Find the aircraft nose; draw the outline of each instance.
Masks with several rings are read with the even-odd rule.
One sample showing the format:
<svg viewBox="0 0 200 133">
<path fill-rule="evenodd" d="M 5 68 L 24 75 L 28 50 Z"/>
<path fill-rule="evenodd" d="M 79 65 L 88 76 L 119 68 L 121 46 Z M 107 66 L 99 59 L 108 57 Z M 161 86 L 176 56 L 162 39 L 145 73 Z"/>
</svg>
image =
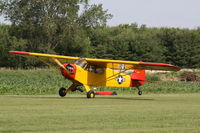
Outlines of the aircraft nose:
<svg viewBox="0 0 200 133">
<path fill-rule="evenodd" d="M 70 74 L 73 73 L 74 68 L 71 64 L 67 64 L 65 68 L 69 71 Z"/>
<path fill-rule="evenodd" d="M 64 77 L 70 79 L 74 79 L 75 77 L 76 70 L 76 66 L 73 64 L 63 64 L 63 65 L 66 69 L 61 68 L 61 72 Z"/>
</svg>

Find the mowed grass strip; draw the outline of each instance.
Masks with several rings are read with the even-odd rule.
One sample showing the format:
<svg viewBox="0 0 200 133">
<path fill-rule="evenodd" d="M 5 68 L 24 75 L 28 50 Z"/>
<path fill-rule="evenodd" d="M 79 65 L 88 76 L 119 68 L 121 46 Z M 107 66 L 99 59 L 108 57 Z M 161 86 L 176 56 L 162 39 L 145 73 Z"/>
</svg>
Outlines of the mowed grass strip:
<svg viewBox="0 0 200 133">
<path fill-rule="evenodd" d="M 85 95 L 78 95 L 70 94 L 63 98 L 61 98 L 56 95 L 49 95 L 41 96 L 35 95 L 30 96 L 26 95 L 17 96 L 8 95 L 0 96 L 0 133 L 35 133 L 33 132 L 41 133 L 64 133 L 68 132 L 85 133 L 90 133 L 105 132 L 114 133 L 119 132 L 142 133 L 146 132 L 151 133 L 200 133 L 200 94 L 150 94 L 141 96 L 133 95 L 103 96 L 98 96 L 94 99 L 87 99 Z"/>
</svg>

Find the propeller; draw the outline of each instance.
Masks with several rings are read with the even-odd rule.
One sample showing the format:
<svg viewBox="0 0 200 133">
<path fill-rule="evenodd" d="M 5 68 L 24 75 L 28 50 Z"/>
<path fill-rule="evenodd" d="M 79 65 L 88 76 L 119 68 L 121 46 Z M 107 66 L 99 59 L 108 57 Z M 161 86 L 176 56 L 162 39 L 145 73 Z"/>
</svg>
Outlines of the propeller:
<svg viewBox="0 0 200 133">
<path fill-rule="evenodd" d="M 65 67 L 58 59 L 54 58 L 53 59 L 56 63 L 57 64 L 63 69 L 68 73 L 66 74 L 72 74 L 73 69 L 69 67 Z"/>
<path fill-rule="evenodd" d="M 65 70 L 67 70 L 64 66 L 58 59 L 54 58 L 53 59 L 59 66 Z"/>
</svg>

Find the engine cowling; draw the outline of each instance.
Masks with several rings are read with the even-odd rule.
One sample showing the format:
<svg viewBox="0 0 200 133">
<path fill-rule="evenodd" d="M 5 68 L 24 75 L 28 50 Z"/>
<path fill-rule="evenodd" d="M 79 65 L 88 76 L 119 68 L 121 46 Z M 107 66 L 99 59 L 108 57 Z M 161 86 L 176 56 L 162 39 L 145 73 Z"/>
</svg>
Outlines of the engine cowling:
<svg viewBox="0 0 200 133">
<path fill-rule="evenodd" d="M 63 64 L 63 66 L 67 69 L 65 70 L 64 68 L 60 68 L 61 73 L 65 78 L 70 79 L 74 79 L 76 74 L 76 65 L 72 64 Z"/>
</svg>

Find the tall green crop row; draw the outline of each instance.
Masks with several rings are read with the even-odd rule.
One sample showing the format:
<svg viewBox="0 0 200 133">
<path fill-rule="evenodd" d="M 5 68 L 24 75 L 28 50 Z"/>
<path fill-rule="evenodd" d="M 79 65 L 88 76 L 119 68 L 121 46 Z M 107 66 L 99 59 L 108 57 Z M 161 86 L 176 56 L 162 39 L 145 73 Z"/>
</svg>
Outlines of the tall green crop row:
<svg viewBox="0 0 200 133">
<path fill-rule="evenodd" d="M 15 95 L 23 94 L 27 94 L 31 95 L 36 94 L 57 94 L 60 87 L 67 87 L 72 83 L 68 80 L 65 80 L 59 73 L 59 72 L 49 69 L 26 70 L 10 70 L 6 69 L 4 70 L 0 70 L 0 94 L 17 94 Z M 152 93 L 200 93 L 200 82 L 191 82 L 169 81 L 161 81 L 161 77 L 165 75 L 166 77 L 169 76 L 173 76 L 171 75 L 178 76 L 171 73 L 161 73 L 163 74 L 158 74 L 150 75 L 152 74 L 147 74 L 147 79 L 150 80 L 158 81 L 160 83 L 145 83 L 145 85 L 140 87 L 143 91 L 143 94 Z M 137 88 L 113 87 L 97 87 L 97 89 L 102 90 L 106 90 L 115 91 L 121 94 L 121 93 L 130 94 L 136 94 L 137 92 Z"/>
<path fill-rule="evenodd" d="M 69 85 L 71 83 L 67 80 L 63 80 L 65 79 L 57 72 L 53 70 L 43 69 L 40 69 L 36 70 L 0 70 L 0 94 L 52 94 L 56 93 L 60 86 L 61 87 L 65 87 Z"/>
</svg>

